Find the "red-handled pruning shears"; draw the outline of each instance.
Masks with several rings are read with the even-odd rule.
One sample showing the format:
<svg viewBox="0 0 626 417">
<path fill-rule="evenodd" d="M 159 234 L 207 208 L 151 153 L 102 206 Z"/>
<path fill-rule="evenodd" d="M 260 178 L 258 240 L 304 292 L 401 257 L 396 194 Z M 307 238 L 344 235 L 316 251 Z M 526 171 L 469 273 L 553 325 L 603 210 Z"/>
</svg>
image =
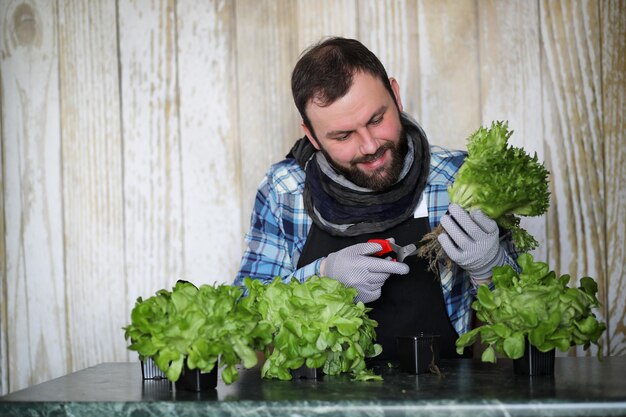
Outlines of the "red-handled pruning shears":
<svg viewBox="0 0 626 417">
<path fill-rule="evenodd" d="M 371 239 L 367 241 L 370 242 L 377 243 L 382 246 L 382 250 L 376 253 L 375 256 L 380 256 L 387 255 L 391 253 L 395 253 L 397 261 L 401 262 L 407 257 L 417 254 L 418 248 L 417 244 L 410 244 L 405 246 L 401 246 L 394 243 L 386 239 Z"/>
</svg>

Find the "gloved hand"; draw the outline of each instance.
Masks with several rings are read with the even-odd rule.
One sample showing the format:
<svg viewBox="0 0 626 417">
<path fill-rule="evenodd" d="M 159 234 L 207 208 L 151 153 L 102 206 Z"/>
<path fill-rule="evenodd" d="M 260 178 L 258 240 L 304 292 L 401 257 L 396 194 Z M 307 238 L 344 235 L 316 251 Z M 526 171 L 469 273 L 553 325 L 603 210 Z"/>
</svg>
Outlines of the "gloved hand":
<svg viewBox="0 0 626 417">
<path fill-rule="evenodd" d="M 499 230 L 496 222 L 488 217 L 480 210 L 473 210 L 470 214 L 458 205 L 451 204 L 447 214 L 441 218 L 441 224 L 446 233 L 439 234 L 438 239 L 443 249 L 450 259 L 468 272 L 471 278 L 475 280 L 483 280 L 491 277 L 493 267 L 503 265 L 505 253 L 499 242 Z"/>
<path fill-rule="evenodd" d="M 320 274 L 341 282 L 347 286 L 356 288 L 359 292 L 354 301 L 370 302 L 379 298 L 381 294 L 381 288 L 391 274 L 399 274 L 403 275 L 409 273 L 409 267 L 404 263 L 394 261 L 373 256 L 370 256 L 382 250 L 381 244 L 370 242 L 353 245 L 328 255 L 322 262 Z"/>
</svg>

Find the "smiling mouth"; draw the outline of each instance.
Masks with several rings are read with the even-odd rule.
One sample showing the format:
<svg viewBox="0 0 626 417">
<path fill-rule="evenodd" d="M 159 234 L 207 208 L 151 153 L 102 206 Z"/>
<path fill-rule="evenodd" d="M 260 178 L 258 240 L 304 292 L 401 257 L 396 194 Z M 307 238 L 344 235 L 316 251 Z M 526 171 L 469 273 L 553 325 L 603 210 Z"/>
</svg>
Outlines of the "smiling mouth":
<svg viewBox="0 0 626 417">
<path fill-rule="evenodd" d="M 387 148 L 380 148 L 374 155 L 370 155 L 362 158 L 355 163 L 355 165 L 359 165 L 369 170 L 373 170 L 383 166 L 386 160 Z"/>
</svg>

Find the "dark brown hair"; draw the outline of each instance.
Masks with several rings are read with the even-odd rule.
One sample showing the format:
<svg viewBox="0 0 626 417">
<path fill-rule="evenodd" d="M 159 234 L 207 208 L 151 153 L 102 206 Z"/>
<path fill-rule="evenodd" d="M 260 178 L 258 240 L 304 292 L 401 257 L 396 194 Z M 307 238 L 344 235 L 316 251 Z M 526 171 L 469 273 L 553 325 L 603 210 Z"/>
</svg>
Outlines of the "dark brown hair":
<svg viewBox="0 0 626 417">
<path fill-rule="evenodd" d="M 346 94 L 352 85 L 354 73 L 359 72 L 368 73 L 381 80 L 395 101 L 395 97 L 386 70 L 378 58 L 370 50 L 357 40 L 338 37 L 332 37 L 313 45 L 304 51 L 293 70 L 291 80 L 292 93 L 295 103 L 304 123 L 315 137 L 312 126 L 305 110 L 307 103 L 311 100 L 322 106 L 328 106 Z"/>
</svg>

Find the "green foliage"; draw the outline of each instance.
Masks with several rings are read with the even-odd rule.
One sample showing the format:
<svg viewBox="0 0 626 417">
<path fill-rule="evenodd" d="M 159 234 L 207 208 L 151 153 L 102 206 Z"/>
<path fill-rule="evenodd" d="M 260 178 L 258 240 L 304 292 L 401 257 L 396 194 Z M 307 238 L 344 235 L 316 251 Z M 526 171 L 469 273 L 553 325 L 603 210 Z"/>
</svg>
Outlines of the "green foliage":
<svg viewBox="0 0 626 417">
<path fill-rule="evenodd" d="M 239 303 L 242 293 L 242 288 L 226 285 L 213 286 L 203 285 L 197 288 L 193 284 L 180 280 L 171 291 L 161 290 L 151 297 L 145 300 L 138 298 L 131 314 L 131 324 L 124 328 L 126 340 L 130 340 L 129 349 L 137 351 L 142 359 L 151 357 L 170 381 L 178 381 L 185 359 L 189 368 L 209 372 L 213 369 L 219 358 L 219 366 L 224 368 L 222 372 L 222 378 L 227 385 L 237 380 L 238 374 L 235 366 L 241 362 L 245 368 L 251 368 L 257 364 L 256 350 L 262 350 L 271 340 L 272 327 L 269 322 L 261 320 L 260 315 L 244 297 Z"/>
<path fill-rule="evenodd" d="M 356 380 L 382 379 L 366 369 L 364 358 L 377 356 L 383 350 L 380 345 L 373 342 L 376 336 L 375 329 L 377 322 L 367 317 L 368 309 L 361 301 L 355 304 L 353 300 L 357 293 L 354 288 L 348 288 L 334 279 L 313 276 L 303 283 L 293 280 L 289 283 L 284 283 L 277 277 L 271 284 L 265 285 L 258 281 L 247 278 L 244 283 L 248 289 L 248 301 L 255 304 L 263 319 L 271 324 L 274 330 L 273 349 L 266 348 L 266 360 L 261 371 L 262 377 L 286 380 L 291 379 L 290 369 L 296 369 L 304 365 L 313 368 L 322 368 L 325 375 L 334 375 L 344 372 L 351 372 Z"/>
<path fill-rule="evenodd" d="M 488 216 L 496 221 L 500 227 L 511 231 L 517 249 L 522 253 L 534 249 L 539 244 L 529 233 L 519 226 L 520 220 L 519 216 L 536 216 L 544 214 L 549 207 L 548 172 L 538 160 L 536 154 L 531 157 L 521 148 L 509 146 L 507 142 L 513 132 L 508 130 L 507 122 L 493 122 L 490 128 L 481 127 L 468 138 L 468 155 L 460 169 L 453 184 L 449 189 L 450 201 L 459 205 L 467 210 L 480 209 Z"/>
<path fill-rule="evenodd" d="M 601 335 L 606 328 L 605 323 L 598 321 L 591 310 L 600 306 L 596 297 L 597 283 L 590 277 L 582 277 L 578 288 L 569 288 L 570 276 L 565 274 L 557 278 L 555 271 L 550 271 L 548 265 L 542 262 L 535 262 L 529 253 L 521 254 L 517 261 L 522 270 L 519 274 L 509 265 L 494 268 L 492 277 L 494 286 L 493 292 L 485 284 L 478 287 L 477 298 L 472 305 L 478 319 L 485 324 L 460 336 L 456 343 L 457 351 L 460 355 L 466 347 L 471 345 L 479 338 L 488 346 L 482 356 L 482 361 L 495 362 L 497 352 L 512 359 L 520 358 L 524 352 L 526 339 L 540 351 L 545 352 L 555 348 L 565 352 L 573 345 L 583 345 L 586 351 L 592 343 L 597 345 Z"/>
</svg>

